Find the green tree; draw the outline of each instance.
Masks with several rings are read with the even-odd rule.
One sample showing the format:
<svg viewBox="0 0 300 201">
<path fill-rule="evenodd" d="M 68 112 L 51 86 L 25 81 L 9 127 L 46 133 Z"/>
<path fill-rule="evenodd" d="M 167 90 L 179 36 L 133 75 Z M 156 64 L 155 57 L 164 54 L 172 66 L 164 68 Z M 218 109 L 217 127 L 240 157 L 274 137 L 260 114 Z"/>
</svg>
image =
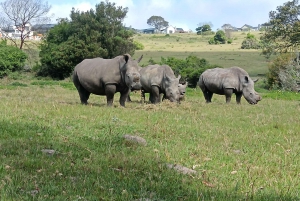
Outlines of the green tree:
<svg viewBox="0 0 300 201">
<path fill-rule="evenodd" d="M 4 40 L 0 42 L 0 78 L 1 78 L 9 74 L 10 72 L 19 71 L 24 67 L 27 56 L 24 52 L 16 47 L 8 45 L 6 40 Z"/>
<path fill-rule="evenodd" d="M 69 76 L 75 66 L 84 59 L 97 57 L 108 58 L 112 58 L 125 53 L 134 54 L 136 47 L 132 39 L 133 33 L 131 30 L 127 30 L 122 23 L 123 20 L 126 16 L 128 9 L 116 6 L 115 3 L 111 3 L 107 1 L 96 5 L 95 8 L 85 12 L 78 11 L 73 8 L 70 15 L 71 20 L 61 19 L 57 26 L 51 29 L 46 38 L 41 45 L 41 49 L 40 53 L 41 63 L 36 69 L 38 75 L 45 76 L 50 76 L 54 78 L 63 79 Z"/>
<path fill-rule="evenodd" d="M 264 34 L 261 38 L 264 45 L 263 48 L 263 52 L 267 57 L 274 53 L 278 52 L 282 53 L 287 52 L 298 49 L 300 42 L 300 21 L 299 17 L 300 13 L 300 6 L 298 0 L 292 0 L 294 1 L 289 1 L 283 4 L 283 6 L 278 6 L 276 10 L 269 13 L 269 19 L 268 26 Z"/>
<path fill-rule="evenodd" d="M 210 44 L 225 44 L 226 42 L 226 37 L 224 31 L 220 30 L 218 30 L 213 38 L 209 38 L 211 39 L 207 42 Z"/>
<path fill-rule="evenodd" d="M 202 26 L 201 26 L 197 28 L 196 27 L 197 35 L 200 35 L 204 32 L 211 32 L 212 30 L 210 26 L 211 25 L 206 24 Z"/>
<path fill-rule="evenodd" d="M 152 16 L 147 20 L 147 24 L 153 27 L 158 30 L 160 30 L 165 27 L 168 27 L 169 26 L 169 22 L 165 21 L 165 19 L 163 17 L 159 16 Z"/>
</svg>

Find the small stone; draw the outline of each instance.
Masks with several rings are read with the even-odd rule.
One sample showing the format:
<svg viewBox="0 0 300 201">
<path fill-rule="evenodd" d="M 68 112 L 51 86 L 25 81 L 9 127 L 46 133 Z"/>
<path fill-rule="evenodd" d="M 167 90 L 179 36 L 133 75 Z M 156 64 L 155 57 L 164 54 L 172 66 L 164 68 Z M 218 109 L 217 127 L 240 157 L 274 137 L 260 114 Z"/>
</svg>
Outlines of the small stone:
<svg viewBox="0 0 300 201">
<path fill-rule="evenodd" d="M 176 165 L 170 164 L 166 164 L 168 168 L 173 169 L 180 173 L 185 174 L 194 174 L 198 173 L 196 171 L 180 165 L 174 164 Z"/>
<path fill-rule="evenodd" d="M 55 150 L 49 149 L 42 149 L 41 151 L 46 154 L 51 155 L 53 155 L 55 152 Z"/>
<path fill-rule="evenodd" d="M 132 136 L 127 134 L 125 135 L 124 136 L 124 137 L 126 140 L 140 144 L 144 146 L 148 145 L 147 144 L 146 140 L 144 138 L 137 136 Z"/>
</svg>

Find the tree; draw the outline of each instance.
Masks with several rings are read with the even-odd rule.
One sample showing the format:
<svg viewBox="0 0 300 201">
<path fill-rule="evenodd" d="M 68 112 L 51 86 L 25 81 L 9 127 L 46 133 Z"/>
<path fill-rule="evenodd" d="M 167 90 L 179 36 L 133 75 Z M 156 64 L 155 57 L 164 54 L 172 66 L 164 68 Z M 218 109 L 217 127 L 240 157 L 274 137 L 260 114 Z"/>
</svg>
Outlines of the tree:
<svg viewBox="0 0 300 201">
<path fill-rule="evenodd" d="M 264 23 L 268 25 L 268 26 L 264 34 L 261 38 L 264 45 L 263 48 L 263 52 L 267 57 L 274 53 L 278 52 L 282 53 L 292 51 L 298 48 L 300 43 L 300 21 L 299 17 L 300 13 L 300 6 L 298 0 L 292 0 L 294 1 L 289 1 L 283 4 L 283 6 L 278 6 L 276 10 L 269 13 L 269 17 L 270 19 L 268 23 Z"/>
<path fill-rule="evenodd" d="M 212 38 L 207 42 L 210 44 L 225 44 L 226 42 L 226 37 L 224 31 L 220 30 L 218 30 L 213 38 Z"/>
<path fill-rule="evenodd" d="M 30 24 L 36 23 L 37 24 L 41 24 L 49 21 L 51 19 L 46 15 L 50 10 L 51 6 L 47 5 L 49 4 L 43 0 L 7 0 L 0 3 L 0 13 L 3 13 L 0 17 L 0 27 L 3 29 L 0 29 L 1 34 L 8 40 L 10 40 L 17 48 L 18 46 L 21 50 L 26 42 L 26 39 L 30 36 L 31 32 L 32 32 L 28 26 Z M 20 32 L 16 35 L 10 35 L 6 32 L 12 31 L 14 27 L 16 29 Z"/>
<path fill-rule="evenodd" d="M 128 12 L 128 8 L 118 7 L 113 3 L 106 1 L 96 5 L 94 9 L 84 12 L 77 11 L 73 8 L 70 15 L 71 20 L 63 19 L 53 28 L 49 31 L 48 35 L 41 45 L 40 57 L 41 63 L 37 68 L 37 74 L 43 76 L 50 76 L 54 78 L 63 79 L 69 76 L 76 65 L 84 59 L 98 57 L 107 58 L 111 58 L 125 53 L 134 54 L 136 46 L 132 41 L 133 31 L 125 29 L 125 28 L 122 22 Z"/>
<path fill-rule="evenodd" d="M 210 26 L 211 25 L 206 24 L 202 26 L 201 26 L 197 28 L 196 27 L 197 35 L 202 35 L 203 32 L 211 32 L 212 30 Z"/>
<path fill-rule="evenodd" d="M 152 16 L 147 20 L 147 24 L 154 27 L 155 29 L 160 30 L 163 28 L 167 27 L 169 26 L 169 22 L 165 21 L 165 19 L 163 17 L 159 16 Z"/>
<path fill-rule="evenodd" d="M 4 40 L 0 42 L 0 78 L 1 78 L 8 75 L 10 73 L 15 71 L 19 71 L 24 67 L 27 56 L 24 52 L 16 47 L 9 45 L 7 45 L 7 42 L 8 41 Z"/>
</svg>

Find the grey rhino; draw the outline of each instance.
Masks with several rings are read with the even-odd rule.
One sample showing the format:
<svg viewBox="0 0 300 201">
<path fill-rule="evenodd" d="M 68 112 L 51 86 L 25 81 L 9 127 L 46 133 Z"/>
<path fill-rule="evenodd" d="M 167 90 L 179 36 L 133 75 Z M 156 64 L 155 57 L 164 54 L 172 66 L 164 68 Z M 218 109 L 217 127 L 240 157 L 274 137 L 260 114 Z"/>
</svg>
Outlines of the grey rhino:
<svg viewBox="0 0 300 201">
<path fill-rule="evenodd" d="M 183 83 L 185 84 L 181 83 L 178 84 L 179 95 L 180 93 L 179 100 L 182 101 L 185 99 L 186 87 L 188 86 L 188 82 Z M 166 98 L 163 96 L 162 99 L 163 100 Z"/>
<path fill-rule="evenodd" d="M 129 54 L 123 54 L 125 55 L 118 56 L 112 59 L 105 59 L 101 58 L 87 59 L 84 60 L 75 67 L 73 74 L 73 82 L 78 91 L 80 98 L 82 104 L 87 104 L 90 94 L 102 95 L 106 95 L 107 101 L 107 105 L 110 106 L 113 104 L 114 95 L 116 92 L 120 92 L 120 99 L 119 101 L 121 106 L 125 106 L 125 102 L 128 95 L 131 89 L 141 89 L 140 78 L 138 62 L 132 59 Z"/>
<path fill-rule="evenodd" d="M 179 80 L 181 76 L 180 75 L 176 78 L 173 71 L 169 66 L 165 65 L 159 66 L 161 65 L 150 65 L 145 67 L 140 70 L 141 79 L 142 91 L 144 93 L 150 93 L 150 99 L 149 97 L 150 102 L 155 104 L 160 102 L 160 94 L 163 93 L 166 99 L 168 99 L 172 102 L 180 102 L 179 98 L 180 96 L 178 88 Z"/>
<path fill-rule="evenodd" d="M 242 94 L 249 104 L 255 104 L 262 99 L 260 95 L 254 90 L 254 81 L 250 77 L 248 73 L 243 69 L 239 67 L 232 67 L 230 68 L 219 68 L 209 69 L 203 72 L 200 76 L 198 83 L 204 95 L 205 99 L 207 103 L 211 102 L 212 97 L 214 93 L 221 95 L 225 95 L 226 99 L 226 103 L 230 102 L 232 94 L 235 93 L 236 97 L 236 101 L 239 105 L 241 100 Z"/>
</svg>

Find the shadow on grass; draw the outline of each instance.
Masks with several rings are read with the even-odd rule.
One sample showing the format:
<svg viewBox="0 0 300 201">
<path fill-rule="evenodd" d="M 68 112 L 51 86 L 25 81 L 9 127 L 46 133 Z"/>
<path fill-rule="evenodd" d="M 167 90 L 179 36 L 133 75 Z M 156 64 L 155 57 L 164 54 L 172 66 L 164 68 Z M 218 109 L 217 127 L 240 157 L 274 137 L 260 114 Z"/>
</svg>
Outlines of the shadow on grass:
<svg viewBox="0 0 300 201">
<path fill-rule="evenodd" d="M 86 134 L 81 134 L 81 130 L 68 131 L 64 128 L 53 128 L 45 122 L 14 122 L 3 120 L 1 122 L 0 148 L 2 164 L 0 165 L 1 191 L 0 200 L 144 200 L 239 200 L 299 200 L 299 197 L 279 196 L 276 192 L 246 196 L 233 189 L 223 191 L 216 188 L 210 188 L 202 184 L 201 175 L 192 176 L 183 175 L 166 168 L 166 161 L 162 158 L 156 156 L 151 145 L 145 147 L 125 141 L 120 133 L 115 135 L 111 133 L 103 137 Z M 51 149 L 55 151 L 54 155 L 42 153 L 41 149 Z"/>
</svg>

